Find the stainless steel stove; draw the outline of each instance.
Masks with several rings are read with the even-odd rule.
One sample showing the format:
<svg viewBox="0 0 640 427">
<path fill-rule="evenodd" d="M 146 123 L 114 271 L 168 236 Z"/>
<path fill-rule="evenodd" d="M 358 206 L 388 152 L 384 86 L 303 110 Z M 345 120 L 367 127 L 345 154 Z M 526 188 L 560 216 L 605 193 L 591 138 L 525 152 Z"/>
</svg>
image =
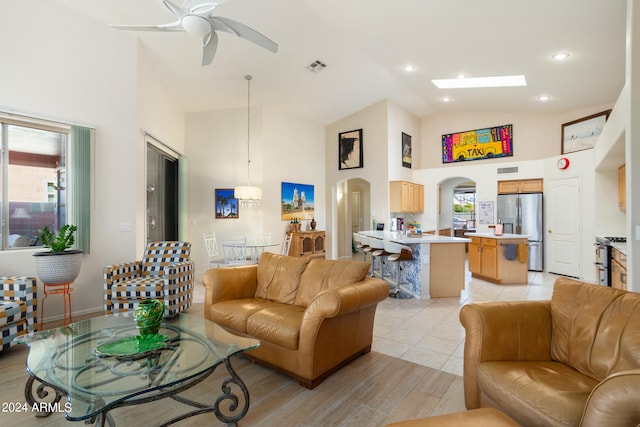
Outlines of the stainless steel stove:
<svg viewBox="0 0 640 427">
<path fill-rule="evenodd" d="M 596 237 L 594 245 L 596 252 L 596 259 L 595 263 L 596 271 L 596 275 L 600 284 L 604 286 L 611 286 L 611 266 L 612 254 L 611 247 L 612 243 L 626 243 L 626 237 Z"/>
</svg>

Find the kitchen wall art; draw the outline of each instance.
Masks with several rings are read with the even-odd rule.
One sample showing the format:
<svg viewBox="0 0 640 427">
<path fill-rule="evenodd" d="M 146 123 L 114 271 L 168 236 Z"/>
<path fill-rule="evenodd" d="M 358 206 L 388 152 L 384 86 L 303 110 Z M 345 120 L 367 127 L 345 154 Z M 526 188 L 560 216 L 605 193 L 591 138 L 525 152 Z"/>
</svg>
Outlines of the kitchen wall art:
<svg viewBox="0 0 640 427">
<path fill-rule="evenodd" d="M 443 163 L 447 163 L 513 156 L 513 124 L 499 126 L 442 135 L 442 159 Z"/>
</svg>

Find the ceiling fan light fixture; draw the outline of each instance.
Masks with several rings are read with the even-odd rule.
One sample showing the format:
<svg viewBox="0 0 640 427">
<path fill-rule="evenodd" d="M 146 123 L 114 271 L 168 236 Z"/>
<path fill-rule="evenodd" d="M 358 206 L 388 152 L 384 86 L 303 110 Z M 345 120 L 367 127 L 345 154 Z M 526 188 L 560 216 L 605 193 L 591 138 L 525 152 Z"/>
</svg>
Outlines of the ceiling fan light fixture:
<svg viewBox="0 0 640 427">
<path fill-rule="evenodd" d="M 182 18 L 182 27 L 189 33 L 198 36 L 202 38 L 211 32 L 212 28 L 208 20 L 200 16 L 196 15 L 187 15 Z"/>
</svg>

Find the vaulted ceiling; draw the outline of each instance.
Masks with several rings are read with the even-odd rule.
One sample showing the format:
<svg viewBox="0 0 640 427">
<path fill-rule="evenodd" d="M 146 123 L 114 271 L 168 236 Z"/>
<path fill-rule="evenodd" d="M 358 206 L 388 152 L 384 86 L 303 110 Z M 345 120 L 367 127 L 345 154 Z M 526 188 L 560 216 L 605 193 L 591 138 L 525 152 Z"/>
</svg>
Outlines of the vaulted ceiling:
<svg viewBox="0 0 640 427">
<path fill-rule="evenodd" d="M 330 124 L 379 100 L 389 99 L 419 117 L 440 113 L 490 111 L 502 112 L 559 113 L 574 109 L 615 102 L 624 84 L 625 27 L 626 0 L 493 0 L 489 1 L 467 0 L 226 0 L 215 9 L 215 14 L 242 22 L 278 43 L 279 51 L 275 54 L 228 33 L 221 33 L 217 54 L 211 65 L 201 66 L 201 40 L 185 32 L 131 32 L 131 37 L 138 37 L 176 99 L 187 112 L 246 106 L 246 74 L 253 74 L 252 103 L 275 106 L 309 118 L 322 124 Z M 173 22 L 174 18 L 158 0 L 55 0 L 96 20 L 96 25 L 121 24 L 156 24 Z M 471 77 L 523 74 L 529 84 L 525 87 L 441 90 L 435 87 L 431 79 L 453 78 L 459 72 Z M 309 72 L 306 67 L 317 59 L 328 66 L 318 73 Z M 570 58 L 561 62 L 552 60 L 550 55 L 561 51 L 570 53 Z M 407 64 L 415 65 L 415 71 L 407 72 L 402 69 Z M 536 99 L 547 94 L 551 99 L 545 103 Z"/>
</svg>

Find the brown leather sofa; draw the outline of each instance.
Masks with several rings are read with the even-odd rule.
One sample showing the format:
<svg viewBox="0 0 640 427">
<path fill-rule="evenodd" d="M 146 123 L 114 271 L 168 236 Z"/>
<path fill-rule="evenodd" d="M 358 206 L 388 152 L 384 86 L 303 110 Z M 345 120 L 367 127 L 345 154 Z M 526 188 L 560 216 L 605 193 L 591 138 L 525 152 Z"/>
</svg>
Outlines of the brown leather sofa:
<svg viewBox="0 0 640 427">
<path fill-rule="evenodd" d="M 299 380 L 300 384 L 308 388 L 313 388 L 329 375 L 351 360 L 370 351 L 372 341 L 374 317 L 377 304 L 388 297 L 389 287 L 383 280 L 367 276 L 370 263 L 347 261 L 301 258 L 264 253 L 257 265 L 207 270 L 203 278 L 205 289 L 205 317 L 217 323 L 233 333 L 254 337 L 260 340 L 260 347 L 245 353 L 247 357 L 279 370 Z"/>
<path fill-rule="evenodd" d="M 555 283 L 552 299 L 548 301 L 503 302 L 470 304 L 463 307 L 459 317 L 466 330 L 464 357 L 464 388 L 466 408 L 493 407 L 498 408 L 523 426 L 568 426 L 601 427 L 638 426 L 640 422 L 640 294 L 580 282 L 566 278 L 558 278 Z"/>
</svg>

